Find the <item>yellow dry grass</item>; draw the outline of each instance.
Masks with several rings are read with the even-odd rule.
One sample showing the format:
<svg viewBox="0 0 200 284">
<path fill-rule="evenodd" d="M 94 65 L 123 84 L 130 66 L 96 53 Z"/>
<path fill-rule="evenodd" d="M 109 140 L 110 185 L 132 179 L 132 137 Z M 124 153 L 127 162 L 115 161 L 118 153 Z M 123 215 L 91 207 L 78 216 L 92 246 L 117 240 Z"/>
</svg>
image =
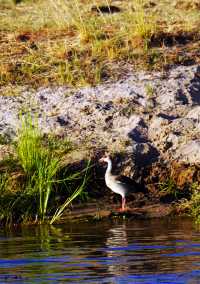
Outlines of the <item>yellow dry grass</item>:
<svg viewBox="0 0 200 284">
<path fill-rule="evenodd" d="M 66 84 L 78 86 L 85 85 L 93 85 L 107 79 L 116 79 L 130 67 L 135 69 L 142 68 L 154 69 L 159 68 L 165 68 L 171 64 L 188 64 L 199 61 L 199 34 L 198 27 L 200 23 L 200 8 L 196 0 L 178 0 L 172 1 L 166 0 L 156 1 L 142 0 L 129 1 L 87 0 L 26 0 L 16 5 L 10 0 L 0 0 L 0 85 L 4 87 L 8 85 L 28 85 L 37 86 L 53 84 Z M 112 6 L 118 7 L 119 11 L 112 13 Z M 107 14 L 102 9 L 102 5 L 108 8 Z"/>
</svg>

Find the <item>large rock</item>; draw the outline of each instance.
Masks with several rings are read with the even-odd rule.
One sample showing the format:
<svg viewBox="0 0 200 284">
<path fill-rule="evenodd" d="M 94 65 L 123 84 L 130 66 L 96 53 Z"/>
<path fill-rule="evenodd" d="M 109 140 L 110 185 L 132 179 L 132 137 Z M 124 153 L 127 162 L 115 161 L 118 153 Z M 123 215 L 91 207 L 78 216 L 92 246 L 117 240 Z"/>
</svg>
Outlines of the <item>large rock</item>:
<svg viewBox="0 0 200 284">
<path fill-rule="evenodd" d="M 157 160 L 158 158 L 169 161 L 178 159 L 190 163 L 199 163 L 200 119 L 200 79 L 198 66 L 180 66 L 172 69 L 167 73 L 158 73 L 139 72 L 132 74 L 128 74 L 125 79 L 112 83 L 108 82 L 95 87 L 87 87 L 79 89 L 73 89 L 65 87 L 53 88 L 42 88 L 34 92 L 28 91 L 24 92 L 19 96 L 0 96 L 0 134 L 14 138 L 20 125 L 20 116 L 29 113 L 38 118 L 39 125 L 43 131 L 53 133 L 62 137 L 67 136 L 73 141 L 84 147 L 90 147 L 94 149 L 103 148 L 115 152 L 125 151 L 133 152 L 137 158 L 136 162 L 144 165 Z"/>
<path fill-rule="evenodd" d="M 200 163 L 200 140 L 195 140 L 197 141 L 190 141 L 186 144 L 182 144 L 180 148 L 178 150 L 176 154 L 176 157 L 179 161 L 184 162 L 190 164 L 195 164 Z"/>
</svg>

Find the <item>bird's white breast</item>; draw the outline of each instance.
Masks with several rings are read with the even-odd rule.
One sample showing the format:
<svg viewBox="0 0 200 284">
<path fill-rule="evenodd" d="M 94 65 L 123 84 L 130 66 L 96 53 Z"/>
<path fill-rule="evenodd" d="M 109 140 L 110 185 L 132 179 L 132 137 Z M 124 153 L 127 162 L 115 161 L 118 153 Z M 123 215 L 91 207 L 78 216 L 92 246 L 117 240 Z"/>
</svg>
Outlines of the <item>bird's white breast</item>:
<svg viewBox="0 0 200 284">
<path fill-rule="evenodd" d="M 127 193 L 127 192 L 126 188 L 124 188 L 122 183 L 117 181 L 116 179 L 115 181 L 115 178 L 111 176 L 106 176 L 105 179 L 106 185 L 114 192 L 121 195 L 123 197 L 125 197 Z"/>
</svg>

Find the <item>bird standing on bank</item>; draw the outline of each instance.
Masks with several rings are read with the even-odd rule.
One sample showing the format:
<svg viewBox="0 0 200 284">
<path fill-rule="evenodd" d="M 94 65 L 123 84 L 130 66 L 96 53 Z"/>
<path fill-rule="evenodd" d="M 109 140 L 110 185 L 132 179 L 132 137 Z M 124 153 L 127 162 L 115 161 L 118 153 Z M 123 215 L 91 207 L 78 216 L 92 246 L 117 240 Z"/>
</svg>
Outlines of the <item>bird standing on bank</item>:
<svg viewBox="0 0 200 284">
<path fill-rule="evenodd" d="M 133 193 L 138 192 L 140 191 L 136 182 L 129 178 L 125 176 L 117 176 L 112 174 L 112 161 L 110 157 L 108 156 L 104 156 L 106 157 L 102 157 L 99 161 L 102 162 L 106 162 L 107 164 L 107 169 L 105 175 L 105 182 L 108 188 L 109 188 L 114 192 L 121 195 L 122 199 L 122 206 L 120 210 L 123 211 L 125 210 L 126 200 L 126 196 L 133 192 Z"/>
</svg>

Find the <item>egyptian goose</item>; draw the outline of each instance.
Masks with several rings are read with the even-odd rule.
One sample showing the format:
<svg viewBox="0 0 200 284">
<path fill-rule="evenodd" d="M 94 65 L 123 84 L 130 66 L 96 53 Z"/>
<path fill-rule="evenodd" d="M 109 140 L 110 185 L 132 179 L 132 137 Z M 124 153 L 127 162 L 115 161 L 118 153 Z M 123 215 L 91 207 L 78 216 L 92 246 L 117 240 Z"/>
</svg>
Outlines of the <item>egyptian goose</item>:
<svg viewBox="0 0 200 284">
<path fill-rule="evenodd" d="M 109 165 L 107 165 L 107 169 L 105 175 L 105 182 L 108 188 L 109 188 L 114 192 L 121 195 L 122 199 L 122 206 L 120 210 L 120 211 L 124 211 L 125 209 L 126 200 L 126 196 L 132 192 L 134 193 L 140 191 L 139 186 L 136 182 L 129 178 L 125 176 L 117 176 L 112 174 L 112 161 L 110 157 L 108 156 L 104 156 L 106 157 L 102 157 L 99 161 L 101 162 L 105 162 Z"/>
</svg>

